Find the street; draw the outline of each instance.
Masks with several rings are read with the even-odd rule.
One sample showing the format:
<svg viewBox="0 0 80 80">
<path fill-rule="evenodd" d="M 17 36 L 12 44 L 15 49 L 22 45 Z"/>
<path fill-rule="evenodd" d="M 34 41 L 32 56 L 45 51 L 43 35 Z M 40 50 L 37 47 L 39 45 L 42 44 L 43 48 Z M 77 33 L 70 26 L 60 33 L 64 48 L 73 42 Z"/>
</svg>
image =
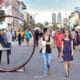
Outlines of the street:
<svg viewBox="0 0 80 80">
<path fill-rule="evenodd" d="M 42 62 L 42 57 L 40 53 L 39 52 L 39 48 L 36 48 L 35 53 L 32 58 L 30 62 L 25 66 L 25 71 L 21 72 L 5 72 L 7 73 L 3 72 L 0 72 L 0 80 L 70 80 L 68 79 L 73 80 L 79 80 L 80 78 L 80 74 L 79 76 L 80 72 L 79 68 L 80 60 L 79 62 L 80 56 L 80 52 L 77 50 L 76 50 L 74 58 L 74 62 L 73 60 L 70 71 L 70 76 L 69 78 L 65 78 L 64 75 L 64 67 L 63 63 L 60 63 L 57 59 L 57 49 L 55 48 L 53 49 L 52 56 L 51 71 L 51 75 L 45 78 L 41 75 L 43 75 L 42 68 L 42 64 L 43 60 Z M 21 64 L 27 60 L 25 59 L 27 59 L 29 58 L 25 55 L 27 54 L 29 57 L 30 55 L 32 46 L 30 43 L 30 47 L 27 48 L 26 46 L 27 45 L 22 44 L 22 46 L 20 47 L 14 47 L 12 50 L 12 54 L 10 56 L 10 62 L 9 66 L 6 66 L 6 57 L 4 53 L 4 56 L 2 58 L 2 63 L 0 65 L 2 67 L 11 67 L 9 68 L 15 67 Z M 29 49 L 27 51 L 26 48 Z M 14 51 L 14 55 L 13 53 Z M 26 54 L 25 53 L 26 51 Z"/>
</svg>

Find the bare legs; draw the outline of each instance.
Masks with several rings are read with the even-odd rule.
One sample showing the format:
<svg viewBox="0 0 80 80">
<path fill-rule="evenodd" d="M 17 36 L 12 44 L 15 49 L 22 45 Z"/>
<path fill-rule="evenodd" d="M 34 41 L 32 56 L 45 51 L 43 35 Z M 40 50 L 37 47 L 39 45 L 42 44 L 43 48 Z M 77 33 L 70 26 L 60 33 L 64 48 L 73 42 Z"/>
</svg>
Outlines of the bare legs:
<svg viewBox="0 0 80 80">
<path fill-rule="evenodd" d="M 29 46 L 30 40 L 28 38 L 26 41 L 27 46 Z"/>
<path fill-rule="evenodd" d="M 69 72 L 71 63 L 71 61 L 64 61 L 65 71 L 66 75 L 64 76 L 67 77 L 69 76 Z"/>
</svg>

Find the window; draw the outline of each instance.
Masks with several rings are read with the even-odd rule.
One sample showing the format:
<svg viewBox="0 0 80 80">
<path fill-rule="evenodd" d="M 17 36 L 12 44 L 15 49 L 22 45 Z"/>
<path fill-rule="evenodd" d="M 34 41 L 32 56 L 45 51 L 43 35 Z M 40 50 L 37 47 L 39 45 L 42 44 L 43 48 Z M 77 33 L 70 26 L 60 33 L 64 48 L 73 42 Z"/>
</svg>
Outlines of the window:
<svg viewBox="0 0 80 80">
<path fill-rule="evenodd" d="M 0 10 L 0 16 L 4 15 L 4 10 Z M 0 18 L 0 22 L 4 21 L 5 18 Z"/>
</svg>

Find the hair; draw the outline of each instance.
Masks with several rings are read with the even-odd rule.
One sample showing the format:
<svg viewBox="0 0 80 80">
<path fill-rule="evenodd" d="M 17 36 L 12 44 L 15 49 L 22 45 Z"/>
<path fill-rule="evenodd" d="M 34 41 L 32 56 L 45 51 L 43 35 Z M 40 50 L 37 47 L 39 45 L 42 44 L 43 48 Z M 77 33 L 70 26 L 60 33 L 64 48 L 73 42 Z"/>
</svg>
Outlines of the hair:
<svg viewBox="0 0 80 80">
<path fill-rule="evenodd" d="M 44 28 L 43 33 L 45 34 L 47 32 L 48 28 Z"/>
<path fill-rule="evenodd" d="M 75 31 L 74 27 L 72 30 L 73 31 Z"/>
<path fill-rule="evenodd" d="M 72 40 L 71 33 L 69 30 L 65 30 L 65 32 L 68 31 L 69 33 L 68 37 L 71 41 L 71 38 Z M 66 35 L 65 36 L 66 38 Z"/>
<path fill-rule="evenodd" d="M 76 38 L 80 37 L 79 36 L 79 34 L 77 30 L 76 32 Z"/>
</svg>

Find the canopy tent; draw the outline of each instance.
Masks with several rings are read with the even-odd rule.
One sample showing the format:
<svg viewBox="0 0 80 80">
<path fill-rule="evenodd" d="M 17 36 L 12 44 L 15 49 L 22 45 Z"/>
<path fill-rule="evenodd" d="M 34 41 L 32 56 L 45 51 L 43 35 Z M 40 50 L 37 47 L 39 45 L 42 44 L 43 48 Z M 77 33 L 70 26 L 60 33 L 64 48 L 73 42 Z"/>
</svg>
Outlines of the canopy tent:
<svg viewBox="0 0 80 80">
<path fill-rule="evenodd" d="M 38 31 L 42 30 L 38 27 L 35 27 L 34 30 L 40 30 Z"/>
<path fill-rule="evenodd" d="M 80 29 L 80 26 L 78 26 L 74 29 Z"/>
<path fill-rule="evenodd" d="M 1 24 L 0 25 L 0 29 L 7 29 L 7 27 Z"/>
</svg>

